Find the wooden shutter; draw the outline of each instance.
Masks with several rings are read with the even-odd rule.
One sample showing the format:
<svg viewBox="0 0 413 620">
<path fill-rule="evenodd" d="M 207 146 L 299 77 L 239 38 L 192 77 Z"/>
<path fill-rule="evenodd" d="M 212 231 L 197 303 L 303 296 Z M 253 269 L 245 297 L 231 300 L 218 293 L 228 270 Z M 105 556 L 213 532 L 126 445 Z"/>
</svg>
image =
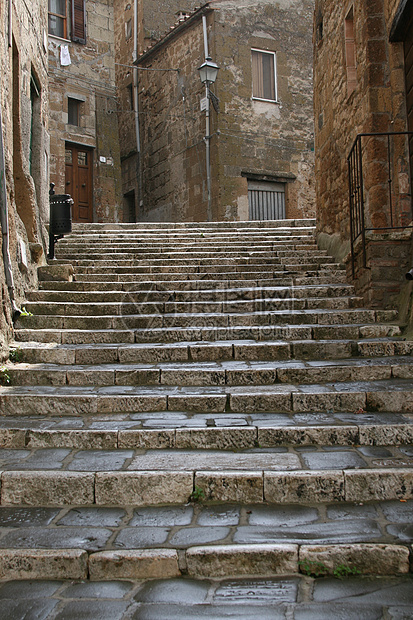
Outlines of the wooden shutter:
<svg viewBox="0 0 413 620">
<path fill-rule="evenodd" d="M 72 41 L 84 44 L 86 43 L 86 21 L 85 0 L 72 0 Z"/>
</svg>

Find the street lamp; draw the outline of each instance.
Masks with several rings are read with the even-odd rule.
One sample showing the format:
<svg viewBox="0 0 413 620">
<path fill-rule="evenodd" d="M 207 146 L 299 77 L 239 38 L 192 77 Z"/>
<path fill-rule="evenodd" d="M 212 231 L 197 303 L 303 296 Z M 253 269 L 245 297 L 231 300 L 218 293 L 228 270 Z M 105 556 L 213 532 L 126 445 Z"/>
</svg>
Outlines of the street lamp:
<svg viewBox="0 0 413 620">
<path fill-rule="evenodd" d="M 210 96 L 209 85 L 215 82 L 219 68 L 217 64 L 213 62 L 210 57 L 206 54 L 206 58 L 205 61 L 198 69 L 201 81 L 205 86 L 205 97 L 206 125 L 206 134 L 204 139 L 206 146 L 206 161 L 207 183 L 207 197 L 208 201 L 207 212 L 207 220 L 212 221 L 211 192 L 211 178 L 210 155 Z"/>
</svg>

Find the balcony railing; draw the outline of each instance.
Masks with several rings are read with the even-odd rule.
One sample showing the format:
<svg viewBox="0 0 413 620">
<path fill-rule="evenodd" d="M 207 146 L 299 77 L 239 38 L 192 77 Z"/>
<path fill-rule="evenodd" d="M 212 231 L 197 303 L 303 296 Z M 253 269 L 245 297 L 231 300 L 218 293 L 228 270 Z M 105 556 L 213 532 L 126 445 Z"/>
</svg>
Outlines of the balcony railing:
<svg viewBox="0 0 413 620">
<path fill-rule="evenodd" d="M 361 238 L 361 251 L 363 255 L 363 266 L 367 268 L 366 233 L 370 231 L 375 232 L 403 229 L 412 225 L 412 203 L 410 171 L 411 161 L 409 146 L 413 148 L 413 132 L 393 132 L 389 133 L 364 133 L 357 135 L 348 158 L 349 199 L 350 211 L 350 231 L 353 278 L 355 274 L 356 244 Z"/>
</svg>

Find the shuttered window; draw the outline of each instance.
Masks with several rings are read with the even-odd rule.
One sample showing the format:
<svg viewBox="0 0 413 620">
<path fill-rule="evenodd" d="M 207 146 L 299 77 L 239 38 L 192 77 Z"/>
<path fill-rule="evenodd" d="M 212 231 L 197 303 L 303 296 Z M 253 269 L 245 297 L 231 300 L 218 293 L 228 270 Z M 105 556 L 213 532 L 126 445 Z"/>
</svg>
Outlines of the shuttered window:
<svg viewBox="0 0 413 620">
<path fill-rule="evenodd" d="M 248 181 L 249 220 L 274 220 L 285 219 L 286 215 L 285 204 L 285 184 L 272 182 Z"/>
<path fill-rule="evenodd" d="M 85 4 L 85 0 L 72 0 L 72 35 L 71 37 L 74 42 L 85 44 L 86 42 L 86 19 Z"/>
</svg>

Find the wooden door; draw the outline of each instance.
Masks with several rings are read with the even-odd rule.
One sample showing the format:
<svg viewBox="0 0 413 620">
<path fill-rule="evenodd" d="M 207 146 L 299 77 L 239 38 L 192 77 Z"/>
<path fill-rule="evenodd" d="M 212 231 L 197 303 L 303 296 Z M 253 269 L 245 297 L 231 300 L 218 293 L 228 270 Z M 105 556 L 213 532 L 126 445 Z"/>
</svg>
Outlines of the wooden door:
<svg viewBox="0 0 413 620">
<path fill-rule="evenodd" d="M 72 210 L 72 220 L 75 222 L 93 222 L 93 216 L 92 167 L 92 150 L 79 146 L 75 146 L 67 145 L 65 153 L 65 174 L 66 188 L 65 192 L 71 195 L 74 202 Z"/>
</svg>

